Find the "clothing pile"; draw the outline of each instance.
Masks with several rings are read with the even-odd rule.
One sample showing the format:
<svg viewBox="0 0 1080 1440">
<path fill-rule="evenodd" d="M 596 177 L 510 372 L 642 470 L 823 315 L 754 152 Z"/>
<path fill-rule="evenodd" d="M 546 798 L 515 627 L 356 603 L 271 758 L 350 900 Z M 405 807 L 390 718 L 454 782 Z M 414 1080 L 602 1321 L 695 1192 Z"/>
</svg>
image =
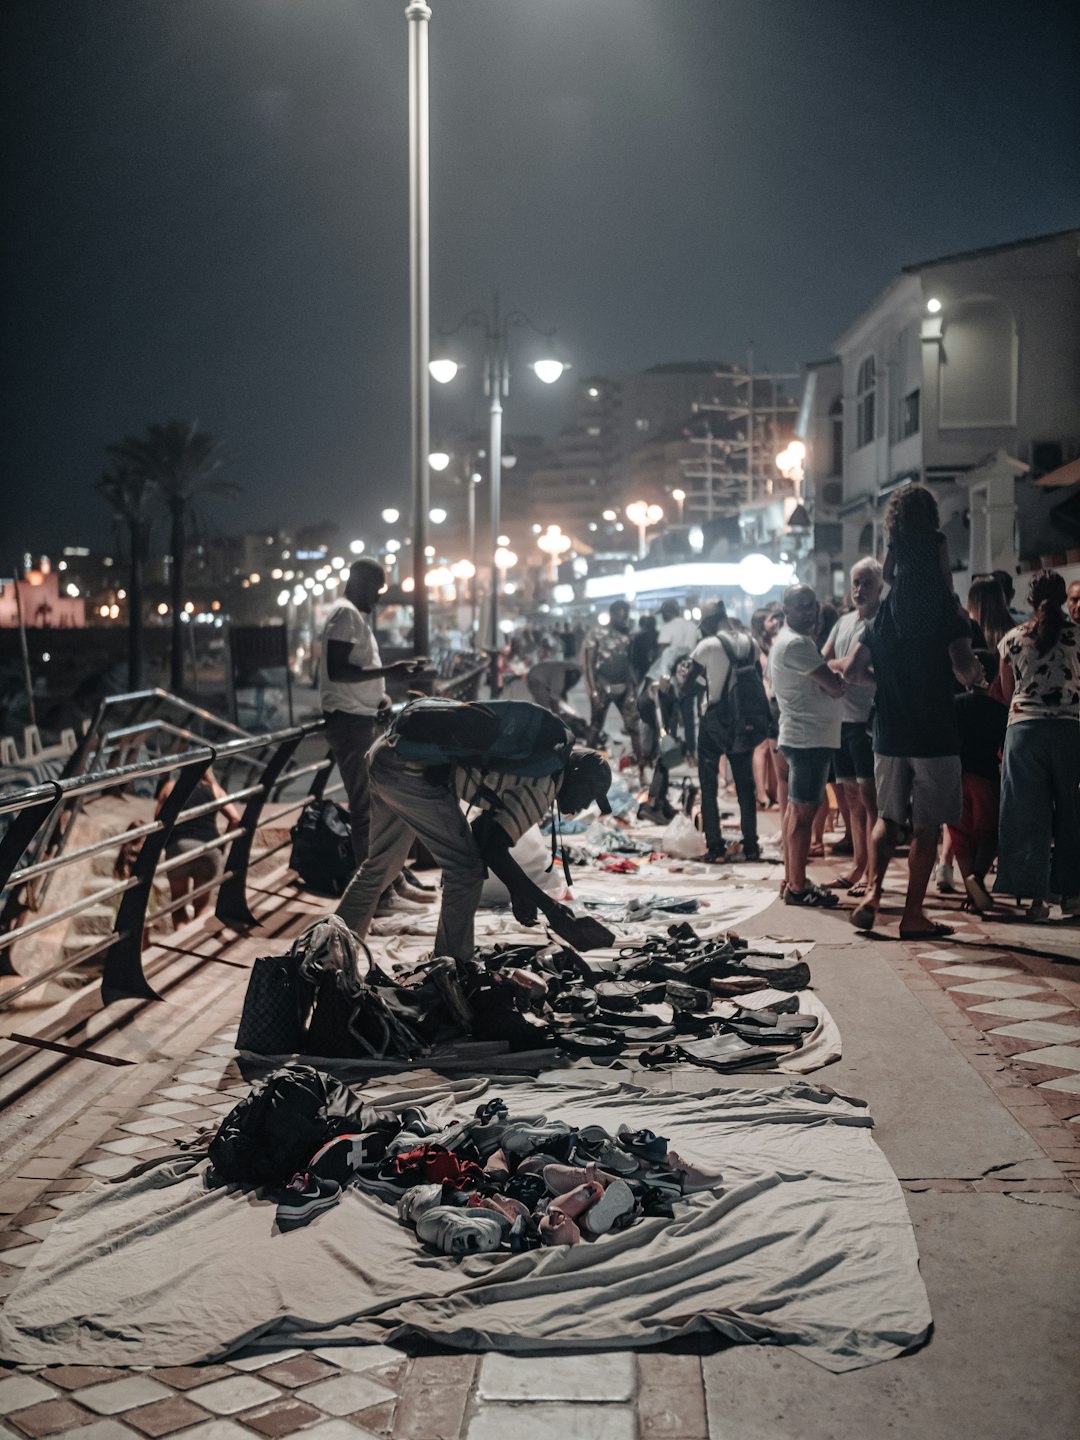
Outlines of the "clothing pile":
<svg viewBox="0 0 1080 1440">
<path fill-rule="evenodd" d="M 512 1117 L 501 1097 L 479 1106 L 473 1119 L 440 1128 L 421 1105 L 381 1110 L 363 1103 L 347 1086 L 311 1066 L 274 1071 L 228 1114 L 209 1145 L 205 1187 L 259 1188 L 277 1205 L 276 1225 L 283 1233 L 305 1225 L 338 1203 L 350 1184 L 396 1204 L 399 1217 L 426 1244 L 453 1257 L 508 1248 L 513 1253 L 546 1245 L 569 1245 L 626 1229 L 643 1216 L 673 1218 L 672 1204 L 686 1194 L 721 1186 L 722 1175 L 684 1160 L 663 1137 L 623 1124 L 614 1137 L 599 1125 L 577 1127 L 539 1115 Z"/>
</svg>

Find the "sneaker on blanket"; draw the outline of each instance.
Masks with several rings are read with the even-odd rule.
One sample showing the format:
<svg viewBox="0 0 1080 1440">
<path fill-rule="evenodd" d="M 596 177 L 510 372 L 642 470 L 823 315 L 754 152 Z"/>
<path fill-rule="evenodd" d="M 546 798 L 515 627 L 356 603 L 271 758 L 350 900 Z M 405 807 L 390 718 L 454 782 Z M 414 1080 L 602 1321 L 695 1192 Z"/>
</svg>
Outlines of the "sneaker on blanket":
<svg viewBox="0 0 1080 1440">
<path fill-rule="evenodd" d="M 617 1139 L 620 1146 L 631 1154 L 654 1165 L 662 1164 L 666 1160 L 669 1143 L 667 1139 L 656 1135 L 648 1129 L 633 1130 L 624 1124 L 619 1127 Z"/>
<path fill-rule="evenodd" d="M 599 1184 L 604 1188 L 618 1176 L 600 1169 L 591 1161 L 583 1167 L 579 1167 L 556 1164 L 545 1164 L 542 1169 L 543 1179 L 551 1196 L 563 1196 L 583 1185 L 590 1184 Z"/>
<path fill-rule="evenodd" d="M 403 1109 L 400 1113 L 400 1119 L 403 1128 L 422 1136 L 429 1136 L 439 1133 L 439 1127 L 431 1124 L 423 1107 L 415 1106 L 410 1106 Z"/>
<path fill-rule="evenodd" d="M 297 1172 L 280 1193 L 277 1206 L 277 1227 L 283 1231 L 305 1225 L 318 1214 L 334 1206 L 341 1197 L 341 1184 L 307 1172 Z"/>
<path fill-rule="evenodd" d="M 556 1206 L 552 1204 L 538 1222 L 541 1242 L 545 1246 L 572 1245 L 580 1242 L 582 1238 L 580 1230 L 575 1221 Z"/>
<path fill-rule="evenodd" d="M 549 1153 L 555 1158 L 567 1158 L 574 1137 L 570 1127 L 559 1122 L 537 1124 L 512 1124 L 504 1127 L 501 1147 L 509 1157 L 525 1158 L 537 1152 Z"/>
<path fill-rule="evenodd" d="M 591 1162 L 609 1173 L 624 1177 L 636 1175 L 641 1167 L 640 1161 L 619 1147 L 600 1126 L 589 1126 L 579 1131 L 575 1139 L 572 1157 L 576 1163 Z"/>
<path fill-rule="evenodd" d="M 406 1190 L 399 1200 L 397 1206 L 399 1219 L 405 1224 L 415 1226 L 421 1216 L 429 1210 L 443 1203 L 443 1185 L 436 1183 L 431 1183 L 413 1186 Z"/>
<path fill-rule="evenodd" d="M 333 1181 L 344 1187 L 348 1185 L 354 1176 L 370 1158 L 365 1156 L 365 1136 L 358 1132 L 345 1132 L 330 1139 L 315 1152 L 308 1164 L 309 1173 L 321 1179 Z"/>
<path fill-rule="evenodd" d="M 578 1223 L 582 1232 L 594 1237 L 607 1233 L 613 1228 L 619 1228 L 619 1222 L 632 1218 L 636 1207 L 635 1197 L 629 1185 L 623 1180 L 616 1179 L 609 1184 L 595 1201 L 583 1212 Z"/>
<path fill-rule="evenodd" d="M 510 1228 L 510 1222 L 501 1214 L 492 1211 L 438 1205 L 426 1210 L 417 1221 L 416 1232 L 420 1240 L 445 1254 L 457 1258 L 476 1253 L 485 1253 L 498 1250 Z"/>
<path fill-rule="evenodd" d="M 684 1194 L 709 1189 L 716 1189 L 722 1186 L 723 1177 L 721 1172 L 697 1165 L 684 1159 L 676 1151 L 668 1151 L 666 1159 L 668 1170 L 678 1177 Z"/>
<path fill-rule="evenodd" d="M 512 1224 L 519 1220 L 527 1220 L 531 1212 L 523 1202 L 506 1195 L 484 1195 L 474 1192 L 468 1196 L 466 1208 L 486 1210 L 501 1215 Z"/>
</svg>

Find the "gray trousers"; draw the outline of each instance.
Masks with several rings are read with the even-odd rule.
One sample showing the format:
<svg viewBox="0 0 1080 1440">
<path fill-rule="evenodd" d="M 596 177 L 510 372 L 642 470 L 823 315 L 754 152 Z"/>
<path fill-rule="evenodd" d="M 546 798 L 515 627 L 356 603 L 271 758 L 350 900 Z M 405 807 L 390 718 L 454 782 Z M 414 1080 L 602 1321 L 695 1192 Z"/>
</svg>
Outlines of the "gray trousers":
<svg viewBox="0 0 1080 1440">
<path fill-rule="evenodd" d="M 326 738 L 347 794 L 352 843 L 356 865 L 361 866 L 368 855 L 370 802 L 367 754 L 376 733 L 378 723 L 375 717 L 337 711 L 326 714 Z"/>
<path fill-rule="evenodd" d="M 998 868 L 994 891 L 1028 899 L 1056 894 L 1070 898 L 1080 894 L 1080 806 L 1076 795 L 1080 779 L 1080 730 L 1075 719 L 1031 719 L 1009 724 L 1004 745 L 1000 804 Z"/>
<path fill-rule="evenodd" d="M 380 740 L 370 753 L 371 820 L 368 855 L 341 898 L 336 914 L 360 937 L 365 938 L 381 894 L 404 866 L 414 840 L 418 835 L 442 870 L 443 896 L 433 954 L 467 960 L 474 951 L 474 921 L 485 877 L 485 865 L 454 792 L 447 786 L 427 779 L 423 771 L 409 768 L 385 740 Z"/>
</svg>

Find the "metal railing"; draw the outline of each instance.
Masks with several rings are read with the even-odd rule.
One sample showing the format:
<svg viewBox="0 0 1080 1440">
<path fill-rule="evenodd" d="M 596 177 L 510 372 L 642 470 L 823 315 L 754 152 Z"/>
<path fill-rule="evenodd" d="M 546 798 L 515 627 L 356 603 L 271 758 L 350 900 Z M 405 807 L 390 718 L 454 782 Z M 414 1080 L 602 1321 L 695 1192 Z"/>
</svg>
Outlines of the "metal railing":
<svg viewBox="0 0 1080 1440">
<path fill-rule="evenodd" d="M 10 821 L 0 841 L 0 893 L 6 896 L 0 926 L 0 973 L 16 975 L 10 954 L 15 944 L 77 918 L 91 907 L 116 902 L 113 930 L 29 976 L 0 995 L 0 1011 L 57 976 L 103 955 L 102 1004 L 125 998 L 159 999 L 143 973 L 142 954 L 147 934 L 178 910 L 216 890 L 215 916 L 227 926 L 243 929 L 257 923 L 249 903 L 249 869 L 291 845 L 291 836 L 256 851 L 257 834 L 301 810 L 312 794 L 329 797 L 343 790 L 341 785 L 325 786 L 333 758 L 293 765 L 298 745 L 324 730 L 322 719 L 261 735 L 251 735 L 162 691 L 146 691 L 105 701 L 61 777 L 37 787 L 0 797 L 0 815 Z M 153 819 L 69 850 L 73 821 L 90 798 L 168 779 L 174 781 Z M 24 897 L 67 867 L 100 857 L 137 841 L 140 848 L 129 873 L 35 919 L 24 918 L 42 908 L 43 889 L 29 905 Z M 155 878 L 227 848 L 221 871 L 169 903 L 150 909 Z M 176 828 L 229 807 L 241 808 L 239 821 L 213 838 L 168 856 L 168 841 Z M 236 736 L 213 744 L 187 726 L 148 716 L 147 707 L 163 701 L 186 711 L 188 718 Z M 487 665 L 481 662 L 435 684 L 436 692 L 449 698 L 475 699 Z M 240 775 L 240 782 L 208 802 L 190 804 L 198 784 L 213 766 L 217 775 Z M 103 769 L 93 768 L 104 759 L 122 759 L 150 738 L 185 749 Z M 105 718 L 123 704 L 134 713 L 129 724 L 106 731 Z M 303 795 L 278 804 L 275 798 L 288 786 L 309 779 Z"/>
</svg>

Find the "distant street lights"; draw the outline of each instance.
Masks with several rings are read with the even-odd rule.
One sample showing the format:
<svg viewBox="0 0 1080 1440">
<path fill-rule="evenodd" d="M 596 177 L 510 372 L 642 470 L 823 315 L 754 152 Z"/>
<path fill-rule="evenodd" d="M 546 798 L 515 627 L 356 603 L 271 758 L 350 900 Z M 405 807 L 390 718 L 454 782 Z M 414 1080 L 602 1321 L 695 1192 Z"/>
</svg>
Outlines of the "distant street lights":
<svg viewBox="0 0 1080 1440">
<path fill-rule="evenodd" d="M 511 326 L 531 329 L 545 338 L 550 338 L 553 332 L 540 330 L 523 311 L 502 312 L 497 291 L 489 313 L 480 308 L 470 310 L 453 330 L 443 332 L 444 339 L 464 328 L 475 328 L 482 331 L 485 344 L 483 380 L 485 394 L 489 400 L 489 431 L 488 460 L 491 483 L 490 505 L 492 549 L 497 552 L 501 523 L 501 469 L 506 462 L 502 452 L 502 401 L 509 393 L 509 343 Z M 490 632 L 491 643 L 493 688 L 497 686 L 497 655 L 502 643 L 499 621 L 500 567 L 495 557 L 492 580 Z M 533 362 L 532 369 L 543 384 L 554 384 L 568 367 L 557 359 L 543 358 Z M 448 384 L 455 378 L 460 367 L 452 357 L 444 356 L 429 362 L 429 373 L 439 384 Z"/>
<path fill-rule="evenodd" d="M 546 531 L 537 538 L 537 545 L 549 558 L 549 579 L 553 585 L 558 579 L 558 569 L 560 557 L 570 548 L 573 542 L 570 537 L 562 533 L 559 525 L 549 525 Z"/>
<path fill-rule="evenodd" d="M 644 501 L 635 501 L 628 505 L 625 512 L 628 519 L 638 528 L 639 546 L 639 560 L 646 557 L 646 532 L 648 528 L 657 525 L 664 517 L 663 508 L 657 504 L 650 504 Z"/>
<path fill-rule="evenodd" d="M 686 497 L 685 491 L 680 488 L 677 488 L 672 491 L 672 497 L 678 507 L 678 519 L 677 523 L 681 527 L 683 523 L 684 508 Z"/>
</svg>

